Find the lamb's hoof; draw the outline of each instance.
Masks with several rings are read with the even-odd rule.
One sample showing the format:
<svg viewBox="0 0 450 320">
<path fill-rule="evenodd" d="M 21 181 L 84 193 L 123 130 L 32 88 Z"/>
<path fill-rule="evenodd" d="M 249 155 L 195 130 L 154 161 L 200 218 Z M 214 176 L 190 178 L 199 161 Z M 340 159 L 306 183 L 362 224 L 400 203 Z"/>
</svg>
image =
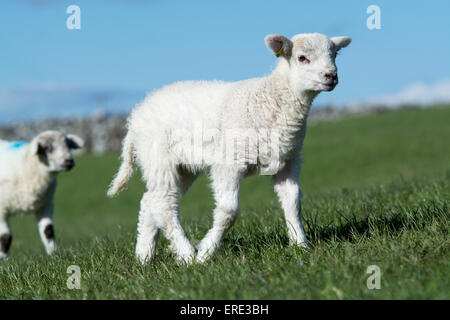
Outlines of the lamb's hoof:
<svg viewBox="0 0 450 320">
<path fill-rule="evenodd" d="M 4 253 L 5 252 L 0 252 L 0 261 L 5 260 L 9 259 L 8 258 L 8 254 Z"/>
<path fill-rule="evenodd" d="M 196 257 L 196 262 L 202 264 L 208 261 L 212 256 L 208 251 L 199 251 Z"/>
<path fill-rule="evenodd" d="M 195 256 L 194 254 L 190 254 L 190 255 L 177 256 L 177 258 L 176 259 L 179 264 L 183 264 L 188 265 L 192 264 L 195 260 Z"/>
<path fill-rule="evenodd" d="M 142 265 L 143 265 L 147 264 L 151 262 L 153 256 L 152 255 L 144 254 L 136 254 L 136 260 Z"/>
<path fill-rule="evenodd" d="M 54 247 L 50 247 L 46 249 L 46 252 L 48 256 L 52 256 L 56 251 L 56 246 L 52 246 Z"/>
<path fill-rule="evenodd" d="M 302 242 L 295 242 L 290 244 L 293 246 L 294 246 L 298 247 L 307 251 L 310 251 L 312 247 L 311 246 L 308 241 L 304 241 Z"/>
</svg>

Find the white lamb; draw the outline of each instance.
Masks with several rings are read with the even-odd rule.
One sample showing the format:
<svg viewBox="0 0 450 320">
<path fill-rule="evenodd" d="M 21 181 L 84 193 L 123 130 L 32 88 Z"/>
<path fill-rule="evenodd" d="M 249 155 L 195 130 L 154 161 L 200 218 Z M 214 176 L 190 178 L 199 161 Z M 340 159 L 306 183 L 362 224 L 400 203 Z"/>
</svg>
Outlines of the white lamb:
<svg viewBox="0 0 450 320">
<path fill-rule="evenodd" d="M 291 40 L 279 34 L 268 35 L 265 39 L 266 44 L 280 60 L 277 66 L 269 76 L 230 83 L 215 81 L 191 81 L 174 83 L 151 94 L 132 112 L 128 120 L 128 132 L 123 142 L 122 164 L 109 189 L 108 195 L 113 196 L 123 189 L 132 175 L 134 160 L 141 166 L 148 191 L 142 196 L 139 216 L 136 258 L 143 263 L 149 261 L 155 254 L 159 229 L 163 230 L 179 260 L 189 262 L 195 260 L 202 262 L 209 258 L 219 245 L 225 233 L 232 225 L 239 211 L 239 191 L 241 180 L 247 176 L 254 174 L 272 175 L 274 186 L 284 212 L 290 241 L 297 246 L 310 248 L 302 225 L 299 181 L 300 167 L 300 153 L 305 135 L 308 112 L 313 99 L 322 91 L 332 91 L 338 82 L 335 60 L 337 52 L 352 41 L 347 37 L 329 38 L 323 34 L 297 34 Z M 187 238 L 178 218 L 178 202 L 199 174 L 205 171 L 209 173 L 216 203 L 213 226 L 199 244 L 196 251 Z"/>
<path fill-rule="evenodd" d="M 0 140 L 0 259 L 7 257 L 12 240 L 12 235 L 8 221 L 11 216 L 34 212 L 37 218 L 39 233 L 48 255 L 52 254 L 56 248 L 52 218 L 53 212 L 53 197 L 57 183 L 57 174 L 62 171 L 71 170 L 75 164 L 70 150 L 80 148 L 85 144 L 80 137 L 72 134 L 65 135 L 56 131 L 45 131 L 37 136 L 30 142 L 11 142 Z"/>
</svg>

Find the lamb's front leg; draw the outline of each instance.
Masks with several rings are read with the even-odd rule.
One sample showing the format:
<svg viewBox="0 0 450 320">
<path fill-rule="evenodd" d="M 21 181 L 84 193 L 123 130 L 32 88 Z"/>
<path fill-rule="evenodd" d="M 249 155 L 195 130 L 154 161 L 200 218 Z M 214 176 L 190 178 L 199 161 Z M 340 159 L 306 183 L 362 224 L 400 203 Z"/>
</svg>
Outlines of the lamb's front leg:
<svg viewBox="0 0 450 320">
<path fill-rule="evenodd" d="M 37 211 L 36 216 L 40 236 L 43 244 L 48 255 L 51 255 L 56 249 L 56 245 L 55 236 L 52 218 L 53 214 L 53 200 L 49 203 L 40 210 Z"/>
<path fill-rule="evenodd" d="M 284 211 L 288 232 L 290 242 L 301 247 L 310 248 L 302 223 L 301 210 L 301 196 L 302 196 L 299 184 L 299 179 L 301 163 L 300 158 L 286 162 L 286 165 L 281 172 L 274 176 L 273 181 L 275 190 L 277 194 L 282 207 Z"/>
<path fill-rule="evenodd" d="M 216 207 L 213 214 L 214 218 L 213 226 L 208 232 L 198 245 L 198 252 L 196 258 L 198 262 L 203 262 L 213 255 L 214 252 L 220 244 L 226 231 L 234 224 L 239 210 L 239 188 L 242 177 L 238 171 L 229 170 L 221 168 L 220 169 L 211 170 L 212 186 L 216 203 Z"/>
</svg>

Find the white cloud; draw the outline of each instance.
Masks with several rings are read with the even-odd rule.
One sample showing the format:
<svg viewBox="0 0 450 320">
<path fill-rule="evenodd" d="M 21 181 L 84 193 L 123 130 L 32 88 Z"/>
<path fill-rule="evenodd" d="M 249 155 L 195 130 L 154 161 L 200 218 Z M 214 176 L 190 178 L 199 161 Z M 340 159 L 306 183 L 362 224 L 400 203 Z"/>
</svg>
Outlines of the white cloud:
<svg viewBox="0 0 450 320">
<path fill-rule="evenodd" d="M 430 85 L 421 82 L 410 84 L 400 91 L 396 93 L 377 96 L 349 103 L 348 106 L 352 108 L 364 107 L 383 106 L 393 108 L 400 106 L 410 105 L 419 106 L 423 106 L 440 103 L 446 103 L 450 102 L 450 78 Z"/>
</svg>

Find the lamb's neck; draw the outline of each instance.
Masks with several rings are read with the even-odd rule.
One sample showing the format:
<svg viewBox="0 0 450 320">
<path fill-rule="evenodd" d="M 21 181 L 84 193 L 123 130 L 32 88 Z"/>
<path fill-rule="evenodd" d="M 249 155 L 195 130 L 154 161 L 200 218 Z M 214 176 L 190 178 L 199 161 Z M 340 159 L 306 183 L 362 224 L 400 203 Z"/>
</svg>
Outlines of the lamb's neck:
<svg viewBox="0 0 450 320">
<path fill-rule="evenodd" d="M 277 124 L 290 130 L 300 130 L 304 125 L 308 116 L 311 104 L 317 94 L 317 92 L 303 90 L 296 90 L 293 86 L 289 74 L 289 66 L 287 61 L 284 60 L 279 62 L 278 66 L 267 78 L 267 85 L 269 98 L 272 102 L 267 105 L 268 108 L 272 108 L 272 112 L 276 112 L 277 116 Z"/>
<path fill-rule="evenodd" d="M 48 171 L 45 166 L 41 162 L 37 156 L 31 154 L 30 150 L 27 150 L 24 160 L 26 162 L 23 168 L 22 176 L 28 183 L 26 184 L 27 192 L 34 194 L 43 194 L 47 192 L 50 187 L 56 180 L 56 174 Z"/>
</svg>

